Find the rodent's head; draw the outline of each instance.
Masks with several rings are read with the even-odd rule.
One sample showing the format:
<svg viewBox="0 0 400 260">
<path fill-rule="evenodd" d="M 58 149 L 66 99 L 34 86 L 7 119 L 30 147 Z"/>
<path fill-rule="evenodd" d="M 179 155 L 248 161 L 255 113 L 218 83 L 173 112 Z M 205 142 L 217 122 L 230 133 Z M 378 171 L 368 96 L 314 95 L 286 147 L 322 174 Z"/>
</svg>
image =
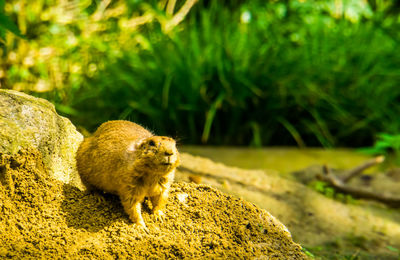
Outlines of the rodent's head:
<svg viewBox="0 0 400 260">
<path fill-rule="evenodd" d="M 179 153 L 176 147 L 176 143 L 174 139 L 168 137 L 160 136 L 152 136 L 141 141 L 135 148 L 135 154 L 136 160 L 139 160 L 139 162 L 147 167 L 151 167 L 152 171 L 163 172 L 167 172 L 174 168 L 178 167 L 179 161 Z"/>
</svg>

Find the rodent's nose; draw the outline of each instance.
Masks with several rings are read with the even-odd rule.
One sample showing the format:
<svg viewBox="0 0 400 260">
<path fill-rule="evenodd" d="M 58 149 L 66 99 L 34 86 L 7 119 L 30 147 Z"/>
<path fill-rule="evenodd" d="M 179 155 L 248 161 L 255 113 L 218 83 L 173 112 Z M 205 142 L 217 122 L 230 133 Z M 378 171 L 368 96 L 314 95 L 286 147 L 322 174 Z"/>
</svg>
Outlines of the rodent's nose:
<svg viewBox="0 0 400 260">
<path fill-rule="evenodd" d="M 169 156 L 173 155 L 173 152 L 169 151 L 165 151 L 164 154 L 164 155 Z"/>
</svg>

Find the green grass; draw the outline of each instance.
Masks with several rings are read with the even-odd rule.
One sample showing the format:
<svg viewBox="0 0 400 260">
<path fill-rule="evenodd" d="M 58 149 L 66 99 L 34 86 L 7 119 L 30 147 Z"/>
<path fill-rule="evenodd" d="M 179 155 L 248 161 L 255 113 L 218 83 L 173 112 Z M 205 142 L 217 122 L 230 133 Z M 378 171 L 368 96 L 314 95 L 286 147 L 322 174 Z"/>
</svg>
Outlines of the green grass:
<svg viewBox="0 0 400 260">
<path fill-rule="evenodd" d="M 169 33 L 163 32 L 161 22 L 156 21 L 126 35 L 124 45 L 112 39 L 124 34 L 123 30 L 110 30 L 108 38 L 107 31 L 97 38 L 82 40 L 82 50 L 89 52 L 83 56 L 98 67 L 94 72 L 88 69 L 88 64 L 82 64 L 82 72 L 75 81 L 72 77 L 62 88 L 39 95 L 56 102 L 58 110 L 89 130 L 93 130 L 102 122 L 112 119 L 126 119 L 138 122 L 160 134 L 172 135 L 181 139 L 183 143 L 198 143 L 260 146 L 264 145 L 333 146 L 362 146 L 371 145 L 377 133 L 384 132 L 395 135 L 400 129 L 400 95 L 399 38 L 392 26 L 385 25 L 389 18 L 371 14 L 368 8 L 363 9 L 357 22 L 342 18 L 334 18 L 323 2 L 307 1 L 303 4 L 294 0 L 285 5 L 280 2 L 242 1 L 240 5 L 229 8 L 219 1 L 210 1 L 207 6 L 197 5 L 183 23 Z M 77 63 L 80 58 L 75 52 L 70 51 Z M 109 20 L 107 29 L 118 24 Z M 251 19 L 243 22 L 243 14 Z M 102 36 L 109 40 L 102 43 Z M 68 59 L 68 51 L 63 58 Z"/>
</svg>

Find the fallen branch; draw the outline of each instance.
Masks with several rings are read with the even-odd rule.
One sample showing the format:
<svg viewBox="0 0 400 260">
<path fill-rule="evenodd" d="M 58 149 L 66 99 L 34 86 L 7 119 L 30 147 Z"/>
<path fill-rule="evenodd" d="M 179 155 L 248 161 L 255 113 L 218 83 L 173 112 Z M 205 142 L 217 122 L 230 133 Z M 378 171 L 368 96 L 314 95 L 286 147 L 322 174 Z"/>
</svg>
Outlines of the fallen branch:
<svg viewBox="0 0 400 260">
<path fill-rule="evenodd" d="M 385 158 L 384 156 L 379 156 L 365 162 L 362 164 L 346 172 L 344 177 L 342 177 L 342 181 L 345 183 L 349 182 L 351 179 L 359 175 L 365 170 L 375 165 L 383 162 Z"/>
<path fill-rule="evenodd" d="M 373 200 L 381 202 L 391 207 L 395 207 L 396 208 L 400 207 L 400 197 L 391 195 L 392 194 L 380 193 L 374 192 L 366 189 L 353 187 L 346 184 L 344 180 L 338 177 L 331 173 L 330 169 L 326 165 L 323 168 L 323 174 L 318 174 L 317 177 L 321 180 L 328 183 L 331 186 L 338 191 L 348 194 L 356 198 Z M 346 177 L 348 182 L 349 177 L 355 177 L 350 175 Z M 351 174 L 354 175 L 354 173 Z M 355 174 L 356 175 L 359 173 Z"/>
</svg>

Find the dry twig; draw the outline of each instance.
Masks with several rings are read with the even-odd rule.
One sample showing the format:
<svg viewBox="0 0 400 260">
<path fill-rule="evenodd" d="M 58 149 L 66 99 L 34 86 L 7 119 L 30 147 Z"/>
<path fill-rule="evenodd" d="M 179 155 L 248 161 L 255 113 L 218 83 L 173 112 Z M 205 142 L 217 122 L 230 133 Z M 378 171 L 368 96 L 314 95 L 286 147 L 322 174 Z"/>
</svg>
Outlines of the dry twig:
<svg viewBox="0 0 400 260">
<path fill-rule="evenodd" d="M 350 171 L 348 175 L 344 178 L 340 178 L 332 173 L 328 167 L 324 164 L 323 170 L 323 174 L 316 175 L 319 179 L 326 182 L 336 190 L 343 193 L 348 194 L 356 198 L 373 200 L 381 202 L 391 207 L 395 207 L 396 208 L 400 207 L 400 197 L 385 193 L 374 192 L 363 188 L 353 187 L 346 184 L 346 182 L 367 168 L 375 164 L 382 162 L 384 158 L 376 157 L 374 164 L 372 160 L 365 163 L 357 167 Z"/>
<path fill-rule="evenodd" d="M 379 156 L 365 162 L 362 164 L 346 172 L 344 177 L 342 177 L 342 181 L 345 183 L 349 182 L 350 180 L 358 175 L 359 175 L 365 170 L 375 165 L 383 162 L 385 158 L 384 156 Z"/>
</svg>

